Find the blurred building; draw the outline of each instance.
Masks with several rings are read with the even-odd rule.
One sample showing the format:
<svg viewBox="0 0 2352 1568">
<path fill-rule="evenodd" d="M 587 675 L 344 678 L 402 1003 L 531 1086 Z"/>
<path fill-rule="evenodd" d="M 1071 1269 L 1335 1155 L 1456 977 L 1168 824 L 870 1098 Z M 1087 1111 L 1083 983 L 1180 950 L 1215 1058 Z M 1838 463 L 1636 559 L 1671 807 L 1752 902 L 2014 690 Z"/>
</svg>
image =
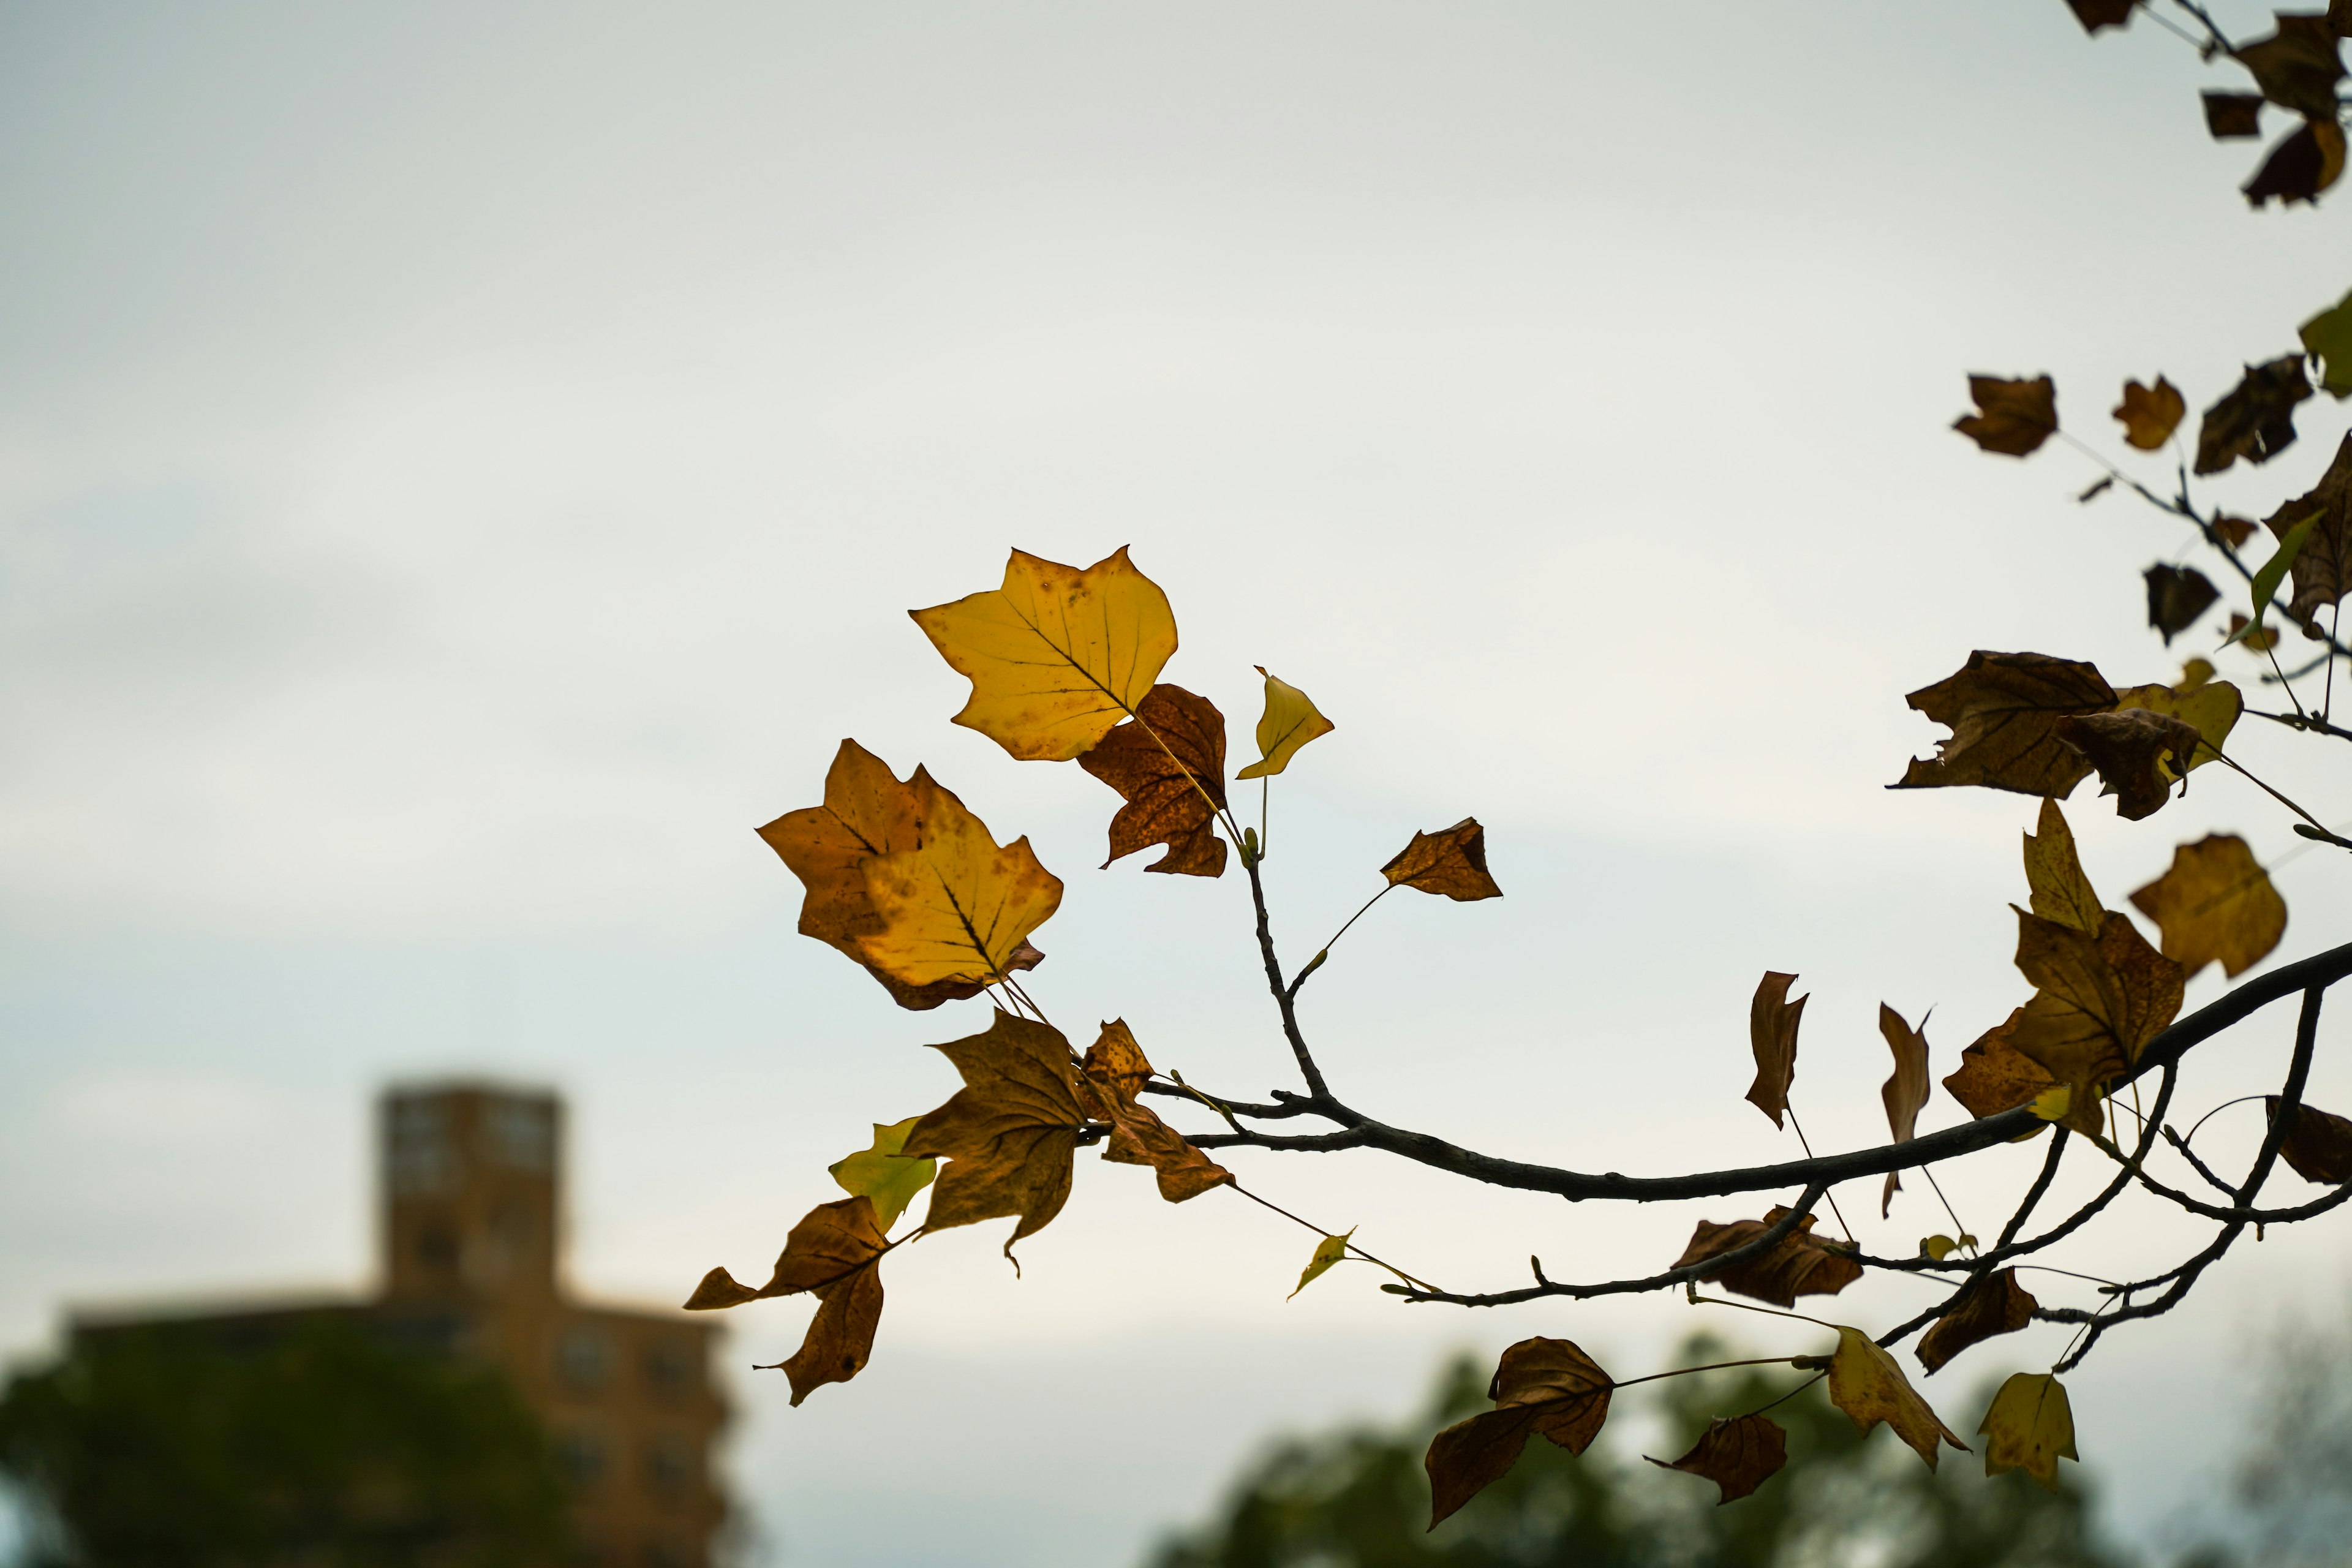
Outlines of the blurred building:
<svg viewBox="0 0 2352 1568">
<path fill-rule="evenodd" d="M 570 1485 L 582 1563 L 599 1568 L 707 1568 L 728 1507 L 713 1473 L 714 1448 L 729 1414 L 709 1370 L 719 1326 L 676 1310 L 598 1306 L 572 1297 L 561 1279 L 562 1111 L 556 1096 L 469 1082 L 394 1089 L 379 1103 L 382 1292 L 375 1299 L 198 1312 L 85 1314 L 76 1321 L 79 1334 L 163 1321 L 209 1331 L 226 1342 L 265 1341 L 304 1314 L 356 1314 L 379 1334 L 427 1353 L 478 1357 L 501 1369 L 547 1427 Z"/>
</svg>

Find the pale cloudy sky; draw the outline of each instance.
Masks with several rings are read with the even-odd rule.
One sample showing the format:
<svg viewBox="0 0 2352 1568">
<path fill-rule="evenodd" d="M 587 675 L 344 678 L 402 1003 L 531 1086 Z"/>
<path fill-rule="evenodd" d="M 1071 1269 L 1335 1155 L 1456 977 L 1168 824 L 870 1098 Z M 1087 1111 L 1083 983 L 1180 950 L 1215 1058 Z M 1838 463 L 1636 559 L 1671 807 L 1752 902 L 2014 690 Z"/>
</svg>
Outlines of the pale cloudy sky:
<svg viewBox="0 0 2352 1568">
<path fill-rule="evenodd" d="M 1811 992 L 1799 1104 L 1819 1139 L 1847 1147 L 1878 1136 L 1876 1004 L 1936 1012 L 1937 1073 L 2023 994 L 2009 962 L 2021 798 L 1883 790 L 1936 732 L 1900 700 L 1982 646 L 2095 658 L 2118 681 L 2163 678 L 2177 661 L 2140 626 L 2139 570 L 2183 541 L 2145 509 L 2071 499 L 2096 470 L 2056 447 L 2024 466 L 1979 456 L 1948 431 L 1969 369 L 2057 374 L 2064 416 L 2097 441 L 2120 380 L 2163 369 L 2200 405 L 2347 286 L 2344 206 L 2250 216 L 2234 190 L 2253 153 L 2205 141 L 2194 91 L 2221 81 L 2154 26 L 2088 42 L 2058 0 L 1675 8 L 1553 5 L 16 5 L 0 37 L 0 1347 L 37 1352 L 69 1303 L 262 1287 L 359 1287 L 370 1269 L 367 1100 L 387 1077 L 477 1069 L 560 1085 L 575 1107 L 574 1276 L 602 1295 L 674 1300 L 714 1262 L 755 1273 L 868 1123 L 927 1110 L 954 1086 L 925 1044 L 982 1026 L 973 1006 L 909 1016 L 793 925 L 800 890 L 749 830 L 815 795 L 841 736 L 933 772 L 1070 882 L 1036 987 L 1058 1017 L 1126 1016 L 1157 1059 L 1238 1094 L 1288 1081 L 1246 939 L 1244 888 L 1095 871 L 1110 796 L 1075 769 L 1018 763 L 947 721 L 962 690 L 902 613 L 994 584 L 1008 545 L 1083 564 L 1124 543 L 1173 597 L 1185 644 L 1168 674 L 1251 721 L 1258 662 L 1308 688 L 1341 726 L 1280 781 L 1269 872 L 1290 950 L 1311 952 L 1412 829 L 1481 816 L 1505 900 L 1389 900 L 1315 982 L 1310 1018 L 1350 1100 L 1502 1152 L 1640 1172 L 1791 1153 L 1745 1104 L 1744 999 L 1763 967 L 1800 970 Z M 776 1381 L 743 1373 L 735 1480 L 787 1562 L 864 1568 L 1120 1562 L 1203 1505 L 1266 1430 L 1412 1404 L 1441 1351 L 1548 1331 L 1646 1365 L 1691 1320 L 1652 1300 L 1467 1318 L 1399 1307 L 1346 1271 L 1286 1305 L 1306 1243 L 1238 1201 L 1162 1208 L 1134 1173 L 1092 1167 L 1017 1284 L 980 1234 L 943 1237 L 898 1259 L 875 1366 L 792 1412 Z M 2186 1311 L 2113 1339 L 2076 1384 L 2083 1440 L 2127 1533 L 2160 1540 L 2227 1469 L 2211 1445 L 2246 1343 L 2287 1304 L 2336 1311 L 2347 1249 L 2327 1232 L 2252 1247 Z M 1648 1268 L 1674 1255 L 1699 1208 L 1609 1215 L 1465 1189 L 1358 1159 L 1242 1159 L 1254 1184 L 1452 1283 Z M 2248 787 L 2209 772 L 2155 823 L 2120 825 L 2084 790 L 2073 814 L 2111 903 L 2213 826 L 2282 858 L 2300 845 Z M 2281 860 L 2294 957 L 2352 931 L 2336 866 Z M 2260 511 L 2316 475 L 2346 420 L 2324 403 L 2295 451 L 2212 492 Z M 2184 1087 L 2202 1103 L 2257 1086 L 2289 1028 L 2274 1016 Z M 2184 1232 L 2128 1209 L 2084 1254 L 2093 1268 L 2169 1261 Z M 2327 815 L 2352 815 L 2340 782 L 2273 735 L 2242 744 Z M 775 1302 L 737 1315 L 734 1364 L 790 1350 L 805 1309 Z M 1947 1184 L 1986 1215 L 2018 1184 L 2022 1151 Z M 1863 1322 L 1909 1315 L 1917 1287 L 1887 1280 L 1843 1299 Z M 1937 1384 L 1955 1426 L 2000 1355 L 1988 1348 Z M 1913 1194 L 1870 1239 L 1901 1247 L 1937 1223 Z"/>
</svg>

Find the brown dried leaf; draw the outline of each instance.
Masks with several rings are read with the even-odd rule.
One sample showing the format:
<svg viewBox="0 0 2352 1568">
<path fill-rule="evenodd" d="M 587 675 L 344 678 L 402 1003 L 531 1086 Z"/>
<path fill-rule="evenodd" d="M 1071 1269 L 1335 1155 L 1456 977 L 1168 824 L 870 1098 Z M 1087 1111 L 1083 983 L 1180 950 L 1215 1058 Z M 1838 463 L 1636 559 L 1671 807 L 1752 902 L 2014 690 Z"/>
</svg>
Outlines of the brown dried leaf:
<svg viewBox="0 0 2352 1568">
<path fill-rule="evenodd" d="M 2126 820 L 2140 820 L 2157 812 L 2171 798 L 2170 784 L 2189 769 L 2202 739 L 2197 727 L 2179 718 L 2142 707 L 2059 719 L 2053 731 L 2061 742 L 2081 752 L 2095 767 L 2103 783 L 2102 795 L 2116 795 L 2118 814 Z M 2162 764 L 2169 762 L 2169 777 Z"/>
<path fill-rule="evenodd" d="M 2192 567 L 2178 567 L 2159 562 L 2143 573 L 2147 592 L 2148 625 L 2161 633 L 2168 647 L 2173 637 L 2191 625 L 2221 596 L 2218 589 L 2202 573 Z"/>
<path fill-rule="evenodd" d="M 1481 825 L 1474 818 L 1466 817 L 1451 827 L 1433 833 L 1416 831 L 1409 845 L 1381 869 L 1391 885 L 1404 885 L 1461 901 L 1472 901 L 1503 896 L 1488 872 Z"/>
<path fill-rule="evenodd" d="M 1067 1040 L 1049 1026 L 999 1011 L 986 1033 L 935 1047 L 953 1062 L 967 1085 L 942 1106 L 923 1117 L 908 1136 L 901 1152 L 908 1157 L 944 1157 L 950 1161 L 936 1178 L 925 1228 L 935 1231 L 1007 1215 L 1020 1216 L 1004 1250 L 1050 1223 L 1068 1197 L 1082 1114 Z"/>
<path fill-rule="evenodd" d="M 2308 118 L 2333 121 L 2337 111 L 2336 85 L 2346 74 L 2335 37 L 2324 15 L 2273 13 L 2277 29 L 2271 37 L 2235 47 L 2232 57 L 2251 72 L 2264 99 Z"/>
<path fill-rule="evenodd" d="M 792 1229 L 768 1284 L 755 1291 L 740 1284 L 723 1268 L 711 1269 L 685 1306 L 688 1310 L 714 1310 L 761 1299 L 812 1291 L 821 1302 L 798 1352 L 782 1364 L 793 1390 L 792 1405 L 797 1406 L 815 1387 L 853 1378 L 868 1361 L 885 1296 L 876 1261 L 887 1247 L 868 1197 L 859 1195 L 816 1206 Z"/>
<path fill-rule="evenodd" d="M 1155 685 L 1137 707 L 1136 718 L 1118 726 L 1076 760 L 1084 770 L 1118 791 L 1126 801 L 1110 822 L 1108 865 L 1119 858 L 1156 845 L 1166 845 L 1168 852 L 1146 870 L 1206 877 L 1220 877 L 1226 862 L 1226 845 L 1213 832 L 1214 811 L 1225 804 L 1224 767 L 1225 729 L 1223 714 L 1207 700 L 1172 684 Z"/>
<path fill-rule="evenodd" d="M 1531 1337 L 1505 1350 L 1488 1391 L 1497 1408 L 1451 1426 L 1434 1436 L 1424 1460 L 1433 1493 L 1432 1529 L 1513 1468 L 1529 1436 L 1540 1435 L 1573 1454 L 1582 1454 L 1601 1429 L 1608 1412 L 1614 1381 L 1574 1343 L 1564 1340 Z"/>
<path fill-rule="evenodd" d="M 2289 354 L 2259 365 L 2246 365 L 2241 383 L 2203 414 L 2194 469 L 2199 476 L 2222 472 L 2242 458 L 2253 464 L 2265 462 L 2294 443 L 2296 437 L 2293 418 L 2294 406 L 2313 395 L 2300 354 Z"/>
<path fill-rule="evenodd" d="M 1768 1416 L 1754 1413 L 1730 1418 L 1716 1418 L 1690 1450 L 1672 1464 L 1652 1458 L 1648 1461 L 1662 1468 L 1689 1473 L 1717 1483 L 1719 1489 L 1718 1506 L 1753 1494 L 1762 1483 L 1786 1467 L 1786 1431 Z"/>
<path fill-rule="evenodd" d="M 1975 785 L 2062 798 L 2093 769 L 2080 752 L 2058 740 L 2054 727 L 2064 717 L 2110 710 L 2117 695 L 2092 664 L 2031 653 L 2004 654 L 1979 650 L 1950 678 L 1908 695 L 1907 705 L 1953 731 L 1934 760 L 1914 759 L 1895 788 Z"/>
<path fill-rule="evenodd" d="M 2118 691 L 2118 710 L 2144 709 L 2186 721 L 2196 729 L 2204 744 L 2196 749 L 2189 764 L 2190 772 L 2217 759 L 2242 710 L 2242 695 L 2231 682 L 2212 680 L 2210 661 L 2192 660 L 2185 669 L 2182 684 L 2169 687 L 2158 683 L 2124 688 Z M 2169 780 L 2183 776 L 2175 772 L 2172 758 L 2159 758 L 2159 773 Z"/>
<path fill-rule="evenodd" d="M 2320 520 L 2306 536 L 2288 570 L 2294 591 L 2285 610 L 2309 631 L 2316 630 L 2318 610 L 2337 604 L 2352 587 L 2352 434 L 2347 434 L 2318 483 L 2302 497 L 2280 506 L 2264 522 L 2274 537 L 2283 541 L 2296 525 L 2315 515 Z"/>
<path fill-rule="evenodd" d="M 2299 1176 L 2316 1184 L 2336 1185 L 2352 1182 L 2352 1121 L 2306 1105 L 2299 1105 L 2280 1146 L 2280 1155 Z M 2280 1097 L 2265 1097 L 2266 1115 L 2275 1122 L 2280 1113 Z"/>
<path fill-rule="evenodd" d="M 2021 1007 L 1962 1051 L 1960 1068 L 1942 1080 L 1945 1088 L 1977 1120 L 2030 1103 L 2056 1082 L 2047 1069 L 2018 1050 L 2014 1043 L 2025 1010 Z"/>
<path fill-rule="evenodd" d="M 2103 926 L 2106 913 L 2081 866 L 2073 834 L 2056 802 L 2046 797 L 2041 806 L 2037 834 L 2023 835 L 2023 861 L 2030 889 L 2030 904 L 2035 914 L 2093 934 Z"/>
<path fill-rule="evenodd" d="M 1882 1420 L 1919 1454 L 1931 1470 L 1937 1468 L 1940 1442 L 1967 1452 L 1969 1447 L 1939 1421 L 1930 1405 L 1912 1387 L 1893 1358 L 1858 1330 L 1838 1325 L 1840 1342 L 1831 1363 L 1828 1383 L 1829 1397 L 1865 1435 Z"/>
<path fill-rule="evenodd" d="M 2146 452 L 2161 448 L 2185 416 L 2186 404 L 2180 391 L 2160 374 L 2152 388 L 2131 379 L 2126 383 L 2118 406 L 2111 413 L 2124 426 L 2126 444 Z"/>
<path fill-rule="evenodd" d="M 1894 1057 L 1894 1071 L 1881 1089 L 1893 1142 L 1907 1142 L 1915 1138 L 1916 1119 L 1930 1095 L 1929 1052 L 1924 1030 L 1912 1030 L 1901 1015 L 1882 1002 L 1878 1024 Z M 1900 1186 L 1899 1173 L 1889 1172 L 1882 1194 L 1882 1218 L 1890 1212 L 1892 1195 Z"/>
<path fill-rule="evenodd" d="M 1850 1257 L 1811 1235 L 1815 1217 L 1809 1214 L 1771 1249 L 1757 1258 L 1698 1276 L 1698 1279 L 1788 1309 L 1799 1295 L 1835 1295 L 1862 1277 L 1862 1267 Z M 1790 1212 L 1784 1206 L 1774 1206 L 1763 1220 L 1741 1220 L 1720 1225 L 1701 1219 L 1685 1251 L 1672 1267 L 1682 1269 L 1755 1242 Z"/>
<path fill-rule="evenodd" d="M 1990 1338 L 2026 1328 L 2039 1301 L 2017 1283 L 2015 1268 L 2004 1268 L 1972 1279 L 1950 1310 L 1936 1321 L 1922 1338 L 1916 1352 L 1928 1374 L 1934 1373 L 1969 1346 Z"/>
<path fill-rule="evenodd" d="M 1797 976 L 1791 973 L 1767 971 L 1751 999 L 1750 1022 L 1751 1046 L 1757 1074 L 1745 1098 L 1770 1118 L 1776 1128 L 1782 1126 L 1793 1075 L 1801 1013 L 1807 996 L 1790 1003 L 1786 995 Z"/>
<path fill-rule="evenodd" d="M 2225 514 L 2214 518 L 2212 528 L 2231 549 L 2241 549 L 2253 536 L 2257 526 L 2252 520 Z"/>
<path fill-rule="evenodd" d="M 2311 204 L 2340 179 L 2346 162 L 2346 138 L 2340 126 L 2333 121 L 2308 121 L 2277 143 L 2251 180 L 2241 189 L 2252 206 L 2258 209 L 2273 198 L 2285 207 L 2298 202 Z"/>
<path fill-rule="evenodd" d="M 1970 395 L 1980 412 L 1956 419 L 1953 427 L 1972 439 L 1985 451 L 2022 458 L 2036 450 L 2059 427 L 2054 405 L 2054 383 L 2047 374 L 2029 379 L 2011 379 L 1974 374 L 1969 377 Z"/>
<path fill-rule="evenodd" d="M 2266 625 L 2258 630 L 2241 633 L 2249 624 L 2249 618 L 2244 614 L 2232 612 L 2228 628 L 2228 642 L 2237 642 L 2252 653 L 2264 653 L 2276 647 L 2282 634 L 2276 627 Z"/>
<path fill-rule="evenodd" d="M 2210 135 L 2215 140 L 2252 138 L 2260 135 L 2260 111 L 2265 100 L 2261 94 L 2206 90 L 2202 95 L 2205 117 Z"/>
<path fill-rule="evenodd" d="M 2171 866 L 2162 877 L 2132 893 L 2131 902 L 2160 928 L 2162 953 L 2190 974 L 2217 959 L 2232 979 L 2273 952 L 2283 937 L 2288 915 L 2284 901 L 2244 839 L 2233 835 L 2210 835 L 2198 842 L 2178 846 Z"/>
<path fill-rule="evenodd" d="M 2067 1125 L 2088 1114 L 2095 1124 L 2095 1098 L 2107 1081 L 2137 1059 L 2142 1048 L 2176 1017 L 2182 1001 L 2185 975 L 2179 965 L 2155 952 L 2124 914 L 2110 913 L 2096 936 L 2019 910 L 2018 968 L 2039 989 L 2017 1018 L 2011 1042 L 2074 1092 Z"/>
<path fill-rule="evenodd" d="M 2105 27 L 2121 27 L 2126 25 L 2139 0 L 2067 0 L 2069 6 L 2088 33 L 2094 34 Z"/>
<path fill-rule="evenodd" d="M 1166 1201 L 1177 1204 L 1234 1180 L 1230 1172 L 1214 1163 L 1138 1100 L 1139 1094 L 1153 1070 L 1123 1019 L 1104 1024 L 1097 1040 L 1087 1051 L 1080 1071 L 1080 1095 L 1089 1113 L 1111 1123 L 1113 1129 L 1102 1158 L 1112 1163 L 1149 1165 L 1155 1170 L 1160 1193 Z"/>
</svg>

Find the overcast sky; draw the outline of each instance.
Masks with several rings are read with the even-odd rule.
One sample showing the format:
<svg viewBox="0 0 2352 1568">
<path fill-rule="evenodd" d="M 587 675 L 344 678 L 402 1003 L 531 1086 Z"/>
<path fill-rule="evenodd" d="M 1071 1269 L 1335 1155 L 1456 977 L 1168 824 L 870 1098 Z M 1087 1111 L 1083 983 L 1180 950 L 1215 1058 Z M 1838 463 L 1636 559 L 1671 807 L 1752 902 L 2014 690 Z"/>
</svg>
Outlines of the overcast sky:
<svg viewBox="0 0 2352 1568">
<path fill-rule="evenodd" d="M 2139 571 L 2185 541 L 2147 508 L 2072 498 L 2098 470 L 2059 445 L 2019 465 L 1952 436 L 1968 371 L 2055 374 L 2067 422 L 2109 452 L 2115 389 L 2161 369 L 2200 407 L 2347 288 L 2345 205 L 2250 216 L 2236 191 L 2257 151 L 2205 140 L 2195 90 L 2229 82 L 2151 25 L 2088 41 L 2059 0 L 1914 5 L 1208 4 L 12 5 L 0 36 L 0 1350 L 37 1353 L 74 1303 L 362 1284 L 372 1270 L 368 1100 L 387 1079 L 476 1070 L 561 1087 L 574 1109 L 572 1275 L 595 1295 L 670 1302 L 714 1263 L 756 1276 L 840 1155 L 955 1087 L 927 1044 L 983 1026 L 980 1003 L 912 1016 L 793 925 L 801 891 L 751 829 L 815 798 L 841 737 L 934 773 L 1068 881 L 1034 989 L 1060 1020 L 1125 1016 L 1155 1060 L 1236 1096 L 1288 1084 L 1239 885 L 1097 871 L 1108 792 L 947 724 L 964 690 L 902 613 L 995 584 L 1008 546 L 1084 565 L 1124 544 L 1173 599 L 1183 646 L 1166 675 L 1223 704 L 1244 750 L 1262 663 L 1310 691 L 1339 725 L 1277 781 L 1268 873 L 1287 951 L 1311 953 L 1413 830 L 1480 816 L 1504 900 L 1387 900 L 1315 980 L 1307 1013 L 1341 1094 L 1371 1111 L 1517 1156 L 1642 1173 L 1795 1154 L 1746 1104 L 1745 998 L 1768 966 L 1811 990 L 1797 1104 L 1820 1142 L 1879 1139 L 1877 1004 L 1934 1015 L 1935 1072 L 2025 994 L 2010 962 L 2023 797 L 1883 790 L 1938 733 L 1901 700 L 1985 647 L 2092 658 L 2118 683 L 2168 678 L 2179 661 L 2143 628 Z M 1167 1209 L 1137 1173 L 1082 1163 L 1077 1197 L 1011 1276 L 987 1234 L 953 1232 L 897 1258 L 874 1367 L 792 1412 L 775 1374 L 739 1373 L 735 1485 L 788 1562 L 858 1568 L 1122 1563 L 1202 1507 L 1268 1431 L 1412 1405 L 1443 1351 L 1548 1332 L 1646 1371 L 1695 1317 L 1665 1299 L 1466 1316 L 1398 1305 L 1350 1269 L 1284 1303 L 1312 1239 L 1224 1194 Z M 2342 1311 L 2341 1229 L 2246 1247 L 2183 1312 L 2112 1337 L 2074 1384 L 2082 1445 L 2126 1532 L 2156 1541 L 2226 1474 L 2231 1385 L 2281 1310 Z M 1465 1187 L 1358 1157 L 1239 1157 L 1252 1184 L 1458 1289 L 1655 1268 L 1718 1204 L 1609 1215 Z M 2246 833 L 2294 910 L 2282 961 L 2352 931 L 2341 872 L 2218 768 L 2152 823 L 2119 824 L 2086 785 L 2071 812 L 2111 905 L 2210 828 Z M 2322 399 L 2294 451 L 2209 493 L 2259 515 L 2315 478 L 2347 421 Z M 2261 1087 L 2292 1026 L 2276 1013 L 2184 1081 L 2198 1106 Z M 2128 1205 L 2079 1255 L 2092 1269 L 2169 1264 L 2192 1232 Z M 1973 1353 L 1929 1390 L 1968 1432 L 1979 1381 L 2058 1353 L 2046 1328 Z M 2352 798 L 2288 736 L 2233 744 L 2334 821 Z M 806 1309 L 772 1301 L 735 1313 L 730 1368 L 790 1352 Z M 2039 1156 L 2005 1150 L 1946 1185 L 1981 1229 Z M 1838 1310 L 1881 1328 L 1919 1304 L 1906 1280 L 1867 1280 Z M 1902 1251 L 1947 1222 L 1912 1193 L 1864 1238 Z M 2326 1058 L 2313 1097 L 2352 1102 L 2352 1068 Z"/>
</svg>

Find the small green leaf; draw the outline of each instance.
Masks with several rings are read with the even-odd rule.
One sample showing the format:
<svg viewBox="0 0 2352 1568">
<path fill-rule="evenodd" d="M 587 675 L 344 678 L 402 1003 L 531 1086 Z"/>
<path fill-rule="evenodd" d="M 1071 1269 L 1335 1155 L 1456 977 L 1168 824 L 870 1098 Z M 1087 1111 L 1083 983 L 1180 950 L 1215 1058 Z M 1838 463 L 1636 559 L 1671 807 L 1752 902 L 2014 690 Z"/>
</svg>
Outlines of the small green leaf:
<svg viewBox="0 0 2352 1568">
<path fill-rule="evenodd" d="M 1265 709 L 1255 733 L 1263 758 L 1237 772 L 1235 778 L 1241 780 L 1265 777 L 1283 772 L 1293 756 L 1305 744 L 1335 728 L 1303 691 L 1269 675 L 1263 667 L 1255 667 L 1265 679 Z"/>
<path fill-rule="evenodd" d="M 873 1145 L 834 1163 L 827 1169 L 839 1186 L 854 1196 L 866 1195 L 874 1205 L 877 1228 L 886 1234 L 916 1195 L 933 1181 L 939 1163 L 935 1158 L 908 1158 L 899 1154 L 911 1130 L 921 1118 L 918 1115 L 891 1125 L 873 1124 Z"/>
<path fill-rule="evenodd" d="M 1338 1235 L 1327 1235 L 1318 1245 L 1296 1288 L 1289 1295 L 1293 1298 L 1309 1283 L 1344 1259 L 1355 1226 L 1348 1232 Z"/>
<path fill-rule="evenodd" d="M 2251 620 L 2223 642 L 2225 647 L 2260 626 L 2270 607 L 2274 596 L 2305 542 L 2323 516 L 2316 513 L 2291 528 L 2274 552 L 2255 574 L 2252 585 L 2254 611 Z"/>
<path fill-rule="evenodd" d="M 2321 386 L 2338 398 L 2352 396 L 2352 295 L 2303 324 L 2298 333 L 2306 353 L 2323 363 Z"/>
</svg>

